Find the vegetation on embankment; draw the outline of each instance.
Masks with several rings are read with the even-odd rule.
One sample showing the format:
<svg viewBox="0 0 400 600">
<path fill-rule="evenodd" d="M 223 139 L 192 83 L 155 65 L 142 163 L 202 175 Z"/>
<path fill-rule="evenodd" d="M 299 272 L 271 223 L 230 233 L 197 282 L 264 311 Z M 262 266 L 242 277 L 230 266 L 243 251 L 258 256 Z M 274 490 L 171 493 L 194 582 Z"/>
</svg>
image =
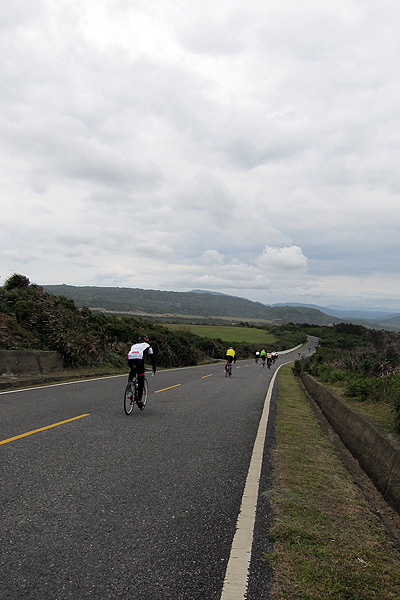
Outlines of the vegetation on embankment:
<svg viewBox="0 0 400 600">
<path fill-rule="evenodd" d="M 392 414 L 390 426 L 384 425 L 391 431 L 400 432 L 400 335 L 396 333 L 368 329 L 364 327 L 343 323 L 327 328 L 310 328 L 309 331 L 320 337 L 320 346 L 314 355 L 302 361 L 296 361 L 295 368 L 296 374 L 305 371 L 335 389 L 342 397 L 356 403 L 359 408 L 371 416 L 374 411 L 386 414 L 381 424 L 387 421 L 387 412 Z M 374 404 L 378 410 L 371 410 Z"/>
<path fill-rule="evenodd" d="M 276 421 L 276 443 L 274 451 L 274 482 L 271 492 L 266 493 L 272 505 L 274 520 L 270 533 L 270 538 L 274 545 L 272 552 L 264 556 L 272 565 L 274 572 L 272 600 L 329 600 L 333 599 L 360 600 L 394 600 L 400 598 L 400 554 L 387 537 L 384 527 L 374 511 L 370 509 L 360 490 L 337 455 L 326 435 L 318 424 L 306 398 L 297 383 L 288 365 L 279 372 L 279 396 Z"/>
<path fill-rule="evenodd" d="M 156 355 L 158 366 L 165 367 L 191 366 L 210 359 L 224 359 L 227 344 L 232 342 L 232 336 L 227 341 L 222 334 L 207 338 L 197 335 L 186 328 L 173 331 L 159 324 L 127 316 L 108 315 L 94 312 L 84 307 L 78 308 L 71 299 L 46 293 L 42 287 L 31 283 L 25 275 L 13 274 L 0 289 L 0 349 L 20 349 L 53 350 L 61 353 L 66 367 L 90 367 L 104 365 L 118 369 L 126 366 L 126 357 L 130 346 L 137 338 L 140 333 L 145 333 L 150 339 Z M 273 339 L 277 340 L 276 350 L 289 348 L 305 340 L 305 332 L 298 329 L 287 326 L 274 328 Z M 249 342 L 239 335 L 240 340 L 234 343 L 239 358 L 253 357 L 258 346 L 252 339 L 253 328 L 249 326 Z"/>
</svg>

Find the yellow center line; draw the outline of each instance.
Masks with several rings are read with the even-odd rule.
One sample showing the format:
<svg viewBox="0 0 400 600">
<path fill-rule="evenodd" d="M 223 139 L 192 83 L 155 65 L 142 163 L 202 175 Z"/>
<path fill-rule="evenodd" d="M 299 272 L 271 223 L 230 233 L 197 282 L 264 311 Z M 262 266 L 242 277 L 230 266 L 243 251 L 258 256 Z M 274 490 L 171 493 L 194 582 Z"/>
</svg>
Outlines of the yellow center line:
<svg viewBox="0 0 400 600">
<path fill-rule="evenodd" d="M 158 390 L 153 393 L 158 393 L 171 389 L 175 388 L 180 386 L 182 384 L 176 384 L 176 385 L 169 387 L 159 390 Z"/>
<path fill-rule="evenodd" d="M 69 419 L 50 425 L 34 430 L 13 437 L 0 441 L 0 445 L 2 445 L 18 439 L 20 439 L 42 431 L 50 429 L 66 423 L 80 419 L 91 415 L 87 414 L 82 414 L 82 415 Z"/>
<path fill-rule="evenodd" d="M 213 375 L 211 374 L 201 377 L 204 378 L 210 377 Z"/>
</svg>

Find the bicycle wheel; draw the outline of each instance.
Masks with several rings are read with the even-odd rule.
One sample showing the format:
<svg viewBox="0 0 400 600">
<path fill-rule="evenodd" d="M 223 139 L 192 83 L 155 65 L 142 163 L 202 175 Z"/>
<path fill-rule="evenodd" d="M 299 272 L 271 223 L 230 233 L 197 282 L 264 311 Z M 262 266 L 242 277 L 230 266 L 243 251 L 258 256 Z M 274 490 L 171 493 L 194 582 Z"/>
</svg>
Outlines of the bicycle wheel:
<svg viewBox="0 0 400 600">
<path fill-rule="evenodd" d="M 146 405 L 148 398 L 148 382 L 146 378 L 144 380 L 144 385 L 142 399 L 142 405 L 141 410 L 143 410 Z"/>
<path fill-rule="evenodd" d="M 126 387 L 124 397 L 124 408 L 126 415 L 130 415 L 133 409 L 135 402 L 135 386 L 133 381 L 129 381 Z"/>
</svg>

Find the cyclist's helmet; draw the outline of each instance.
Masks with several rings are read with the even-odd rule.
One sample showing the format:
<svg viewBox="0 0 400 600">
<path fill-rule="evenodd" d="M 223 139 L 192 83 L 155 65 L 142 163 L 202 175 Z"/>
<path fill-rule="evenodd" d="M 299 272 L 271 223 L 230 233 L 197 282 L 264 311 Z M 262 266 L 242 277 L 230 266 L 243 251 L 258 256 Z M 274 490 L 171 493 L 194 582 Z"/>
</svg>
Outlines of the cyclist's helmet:
<svg viewBox="0 0 400 600">
<path fill-rule="evenodd" d="M 138 338 L 138 342 L 144 342 L 149 343 L 149 338 L 145 335 L 140 335 Z"/>
</svg>

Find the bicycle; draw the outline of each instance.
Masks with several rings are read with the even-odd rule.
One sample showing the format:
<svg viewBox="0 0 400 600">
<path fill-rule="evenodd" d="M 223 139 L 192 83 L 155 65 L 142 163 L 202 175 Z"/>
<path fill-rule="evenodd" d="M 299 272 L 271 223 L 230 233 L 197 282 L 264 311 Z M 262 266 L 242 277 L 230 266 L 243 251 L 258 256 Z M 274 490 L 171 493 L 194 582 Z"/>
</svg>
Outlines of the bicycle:
<svg viewBox="0 0 400 600">
<path fill-rule="evenodd" d="M 133 380 L 129 381 L 126 387 L 124 395 L 124 410 L 127 416 L 131 414 L 135 405 L 136 404 L 140 410 L 144 409 L 147 403 L 148 397 L 148 382 L 145 376 L 144 379 L 144 385 L 141 406 L 138 405 L 138 383 L 136 375 Z M 146 371 L 152 371 L 152 369 L 146 369 Z"/>
</svg>

